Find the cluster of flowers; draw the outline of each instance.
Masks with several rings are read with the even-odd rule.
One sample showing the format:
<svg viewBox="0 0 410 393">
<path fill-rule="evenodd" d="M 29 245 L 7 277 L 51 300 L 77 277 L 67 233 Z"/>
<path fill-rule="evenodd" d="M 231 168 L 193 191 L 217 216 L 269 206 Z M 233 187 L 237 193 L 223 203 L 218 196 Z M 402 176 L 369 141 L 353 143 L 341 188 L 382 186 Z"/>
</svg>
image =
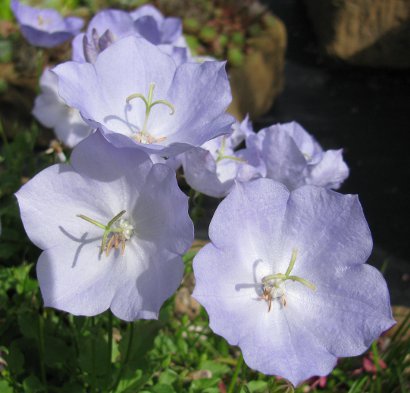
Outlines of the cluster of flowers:
<svg viewBox="0 0 410 393">
<path fill-rule="evenodd" d="M 189 52 L 182 35 L 181 20 L 166 18 L 151 6 L 144 6 L 130 13 L 117 10 L 100 11 L 90 22 L 85 33 L 74 32 L 69 22 L 58 19 L 55 12 L 32 10 L 13 0 L 13 9 L 25 35 L 35 44 L 49 46 L 61 37 L 73 34 L 73 60 L 45 70 L 40 82 L 43 92 L 37 99 L 33 113 L 40 122 L 55 129 L 57 136 L 67 145 L 74 148 L 69 162 L 51 166 L 30 180 L 17 193 L 23 223 L 30 239 L 43 250 L 37 265 L 37 273 L 45 305 L 79 315 L 95 315 L 109 309 L 118 317 L 127 321 L 156 318 L 162 304 L 179 286 L 183 273 L 182 256 L 193 242 L 193 225 L 188 214 L 188 201 L 176 182 L 175 168 L 182 165 L 187 183 L 195 190 L 214 197 L 224 197 L 212 220 L 209 231 L 210 242 L 199 252 L 194 261 L 196 284 L 194 296 L 209 312 L 211 328 L 234 345 L 239 345 L 249 366 L 264 373 L 283 376 L 295 385 L 314 375 L 327 375 L 336 364 L 337 357 L 357 355 L 365 351 L 374 339 L 393 325 L 388 291 L 381 273 L 365 263 L 372 249 L 371 235 L 357 197 L 334 192 L 349 174 L 340 149 L 325 151 L 298 123 L 276 124 L 255 133 L 249 121 L 237 122 L 225 112 L 232 98 L 224 62 L 211 61 L 199 62 Z"/>
</svg>

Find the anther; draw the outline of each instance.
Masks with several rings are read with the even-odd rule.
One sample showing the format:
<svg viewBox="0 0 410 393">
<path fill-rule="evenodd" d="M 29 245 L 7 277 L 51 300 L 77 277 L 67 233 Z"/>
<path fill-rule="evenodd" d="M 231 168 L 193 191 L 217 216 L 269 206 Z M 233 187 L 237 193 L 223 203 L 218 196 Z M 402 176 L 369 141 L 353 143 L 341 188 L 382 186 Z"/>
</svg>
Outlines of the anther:
<svg viewBox="0 0 410 393">
<path fill-rule="evenodd" d="M 94 225 L 104 230 L 101 243 L 100 250 L 100 255 L 105 251 L 106 256 L 108 257 L 113 247 L 116 251 L 121 245 L 121 255 L 124 255 L 125 251 L 126 241 L 130 239 L 133 233 L 134 229 L 132 225 L 121 217 L 126 213 L 125 209 L 115 216 L 105 225 L 95 220 L 81 214 L 77 216 Z"/>
</svg>

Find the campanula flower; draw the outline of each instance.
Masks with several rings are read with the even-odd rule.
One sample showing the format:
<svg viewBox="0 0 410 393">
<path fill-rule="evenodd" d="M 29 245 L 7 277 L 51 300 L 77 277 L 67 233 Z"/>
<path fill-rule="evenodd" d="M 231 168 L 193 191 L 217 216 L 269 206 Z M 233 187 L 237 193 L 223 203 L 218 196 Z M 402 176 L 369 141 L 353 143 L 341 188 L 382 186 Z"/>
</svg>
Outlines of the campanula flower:
<svg viewBox="0 0 410 393">
<path fill-rule="evenodd" d="M 174 156 L 220 135 L 229 133 L 233 118 L 225 112 L 231 100 L 231 94 L 224 62 L 186 63 L 177 66 L 172 58 L 144 39 L 131 36 L 117 41 L 101 53 L 94 64 L 87 63 L 67 62 L 53 69 L 59 79 L 59 93 L 68 105 L 78 109 L 88 123 L 101 129 L 107 139 L 117 147 L 126 146 L 138 147 L 151 154 L 158 154 L 164 156 Z"/>
<path fill-rule="evenodd" d="M 88 136 L 91 133 L 92 129 L 82 118 L 78 110 L 67 106 L 58 94 L 58 80 L 56 75 L 47 67 L 41 76 L 40 81 L 41 94 L 36 97 L 34 107 L 32 113 L 40 123 L 46 127 L 53 128 L 57 138 L 69 147 L 73 147 Z"/>
<path fill-rule="evenodd" d="M 97 131 L 74 148 L 69 164 L 54 165 L 42 171 L 22 187 L 17 193 L 23 224 L 28 235 L 35 245 L 44 250 L 37 264 L 37 274 L 45 306 L 60 309 L 76 315 L 94 316 L 110 308 L 117 317 L 127 321 L 157 318 L 160 306 L 179 286 L 183 272 L 182 254 L 187 251 L 193 240 L 193 226 L 188 214 L 188 198 L 178 188 L 174 171 L 165 165 L 152 163 L 148 156 L 140 150 L 131 148 L 115 148 Z"/>
<path fill-rule="evenodd" d="M 334 368 L 338 357 L 355 356 L 363 353 L 378 336 L 394 324 L 385 280 L 378 270 L 365 263 L 372 250 L 371 235 L 357 196 L 340 194 L 324 188 L 306 185 L 291 192 L 281 184 L 270 179 L 260 179 L 245 183 L 238 183 L 217 209 L 209 227 L 210 242 L 194 258 L 196 285 L 193 295 L 207 310 L 212 330 L 226 339 L 232 345 L 238 345 L 242 350 L 245 362 L 252 368 L 266 374 L 284 377 L 296 385 L 313 376 L 325 376 Z"/>
<path fill-rule="evenodd" d="M 23 35 L 31 45 L 50 48 L 58 45 L 72 38 L 79 33 L 84 24 L 82 18 L 72 17 L 63 18 L 55 9 L 39 9 L 30 7 L 20 3 L 18 0 L 11 0 L 11 8 L 20 26 Z"/>
<path fill-rule="evenodd" d="M 232 128 L 232 134 L 225 136 L 221 136 L 207 142 L 200 147 L 192 149 L 184 153 L 183 160 L 184 175 L 187 182 L 190 187 L 206 195 L 218 198 L 226 196 L 234 184 L 235 180 L 243 182 L 266 175 L 266 170 L 263 162 L 254 151 L 245 148 L 237 150 L 238 146 L 242 143 L 244 139 L 252 133 L 247 117 L 242 123 L 235 122 Z"/>
<path fill-rule="evenodd" d="M 76 36 L 72 43 L 72 60 L 79 62 L 89 62 L 94 63 L 99 53 L 116 41 L 124 37 L 137 34 L 137 32 L 134 26 L 134 22 L 129 13 L 121 10 L 107 9 L 99 12 L 92 18 L 87 27 L 87 31 Z"/>
<path fill-rule="evenodd" d="M 144 38 L 156 45 L 164 52 L 173 57 L 178 65 L 189 60 L 189 54 L 187 46 L 182 36 L 182 31 L 179 31 L 178 39 L 173 40 L 173 35 L 167 34 L 167 29 L 161 34 L 159 31 L 158 22 L 151 16 L 141 16 L 142 22 L 132 17 L 132 13 L 114 9 L 107 9 L 99 12 L 93 17 L 87 27 L 87 31 L 76 36 L 72 42 L 72 60 L 79 62 L 89 62 L 94 63 L 98 55 L 109 46 L 120 39 L 129 36 L 136 36 Z M 156 29 L 153 34 L 151 25 L 145 21 L 147 19 L 154 24 Z M 163 18 L 161 14 L 163 20 L 171 19 L 172 20 L 177 18 Z M 163 25 L 168 25 L 164 21 Z"/>
<path fill-rule="evenodd" d="M 135 26 L 140 35 L 155 45 L 164 44 L 171 44 L 179 46 L 187 46 L 182 35 L 182 22 L 180 18 L 174 17 L 164 17 L 158 9 L 151 5 L 144 5 L 129 13 L 135 22 Z"/>
<path fill-rule="evenodd" d="M 348 176 L 349 170 L 342 156 L 342 150 L 332 150 L 324 151 L 314 138 L 308 133 L 296 122 L 281 124 L 276 124 L 261 130 L 255 135 L 250 136 L 246 141 L 247 147 L 254 151 L 259 153 L 266 166 L 267 172 L 267 177 L 281 182 L 286 185 L 289 189 L 294 189 L 305 184 L 309 184 L 328 188 L 337 189 Z"/>
</svg>

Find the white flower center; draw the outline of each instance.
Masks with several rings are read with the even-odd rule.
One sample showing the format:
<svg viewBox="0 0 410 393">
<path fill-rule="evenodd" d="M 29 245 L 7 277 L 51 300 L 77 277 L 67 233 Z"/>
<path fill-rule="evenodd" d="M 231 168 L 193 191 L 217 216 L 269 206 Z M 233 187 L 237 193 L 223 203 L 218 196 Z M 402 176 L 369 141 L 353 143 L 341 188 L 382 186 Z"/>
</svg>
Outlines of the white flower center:
<svg viewBox="0 0 410 393">
<path fill-rule="evenodd" d="M 133 234 L 134 232 L 134 226 L 127 220 L 123 218 L 122 218 L 117 222 L 115 227 L 121 230 L 120 234 L 122 234 L 122 235 L 125 240 L 129 240 Z"/>
<path fill-rule="evenodd" d="M 154 93 L 155 83 L 150 83 L 148 95 L 147 97 L 140 93 L 132 94 L 126 98 L 127 105 L 132 100 L 137 98 L 142 100 L 145 106 L 145 116 L 142 128 L 134 135 L 134 133 L 131 137 L 140 143 L 147 144 L 159 143 L 167 139 L 164 136 L 156 137 L 150 134 L 147 129 L 148 121 L 152 108 L 156 105 L 163 105 L 167 106 L 170 110 L 170 115 L 174 114 L 175 110 L 174 106 L 168 101 L 162 99 L 154 101 L 153 98 Z"/>
<path fill-rule="evenodd" d="M 126 242 L 131 238 L 134 232 L 134 226 L 126 219 L 122 217 L 127 211 L 123 210 L 112 218 L 106 225 L 84 215 L 78 215 L 78 217 L 100 228 L 104 231 L 100 248 L 100 255 L 105 251 L 106 256 L 109 256 L 110 252 L 112 248 L 121 249 L 121 255 L 124 255 L 125 253 Z"/>
<path fill-rule="evenodd" d="M 283 308 L 287 305 L 286 300 L 285 281 L 289 280 L 294 282 L 298 282 L 312 290 L 316 292 L 316 286 L 309 281 L 303 278 L 297 276 L 291 275 L 294 265 L 296 261 L 297 254 L 297 250 L 293 248 L 290 262 L 285 274 L 281 273 L 274 274 L 263 277 L 261 282 L 262 292 L 260 298 L 264 300 L 268 303 L 268 313 L 271 309 L 273 299 L 280 299 Z"/>
</svg>

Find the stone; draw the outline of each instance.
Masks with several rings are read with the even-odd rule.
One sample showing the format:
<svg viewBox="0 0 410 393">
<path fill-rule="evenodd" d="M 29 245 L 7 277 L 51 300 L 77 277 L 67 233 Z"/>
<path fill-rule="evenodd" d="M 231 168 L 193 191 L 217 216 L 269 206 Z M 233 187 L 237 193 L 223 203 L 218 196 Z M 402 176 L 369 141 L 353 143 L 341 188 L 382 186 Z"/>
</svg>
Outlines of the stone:
<svg viewBox="0 0 410 393">
<path fill-rule="evenodd" d="M 287 42 L 287 38 L 286 29 L 283 23 L 279 18 L 275 17 L 275 23 L 264 30 L 259 36 L 249 39 L 247 43 L 248 49 L 245 55 L 243 65 L 236 67 L 230 67 L 229 72 L 230 79 L 233 97 L 233 101 L 228 110 L 232 114 L 239 120 L 242 120 L 248 113 L 253 119 L 267 112 L 271 107 L 275 99 L 283 89 L 284 83 L 284 76 L 285 54 Z"/>
<path fill-rule="evenodd" d="M 330 56 L 354 65 L 389 68 L 410 68 L 410 0 L 305 0 L 307 10 L 322 49 Z"/>
</svg>

